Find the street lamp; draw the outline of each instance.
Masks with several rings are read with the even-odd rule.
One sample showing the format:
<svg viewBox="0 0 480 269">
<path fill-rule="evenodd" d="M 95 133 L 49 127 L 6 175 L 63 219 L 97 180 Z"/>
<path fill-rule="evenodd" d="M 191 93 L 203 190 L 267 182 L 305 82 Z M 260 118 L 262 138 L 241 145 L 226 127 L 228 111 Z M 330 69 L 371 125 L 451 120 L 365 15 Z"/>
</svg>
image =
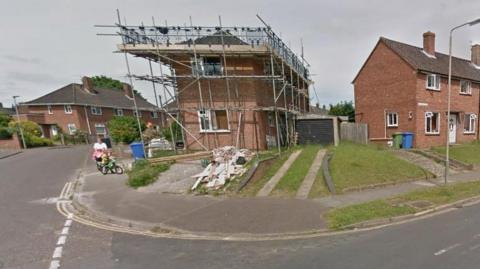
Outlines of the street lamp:
<svg viewBox="0 0 480 269">
<path fill-rule="evenodd" d="M 13 96 L 13 100 L 16 112 L 16 114 L 18 125 L 20 132 L 24 149 L 28 149 L 27 148 L 23 132 L 23 129 L 21 125 L 20 120 L 18 109 L 17 103 L 16 100 L 19 96 Z"/>
<path fill-rule="evenodd" d="M 480 23 L 480 18 L 477 19 L 463 24 L 462 24 L 451 29 L 449 35 L 449 56 L 448 79 L 448 92 L 447 113 L 447 117 L 446 140 L 446 150 L 445 169 L 444 182 L 446 185 L 448 180 L 449 166 L 449 149 L 450 143 L 449 130 L 449 126 L 451 107 L 451 90 L 452 56 L 452 35 L 455 30 L 462 27 L 467 25 L 470 26 Z"/>
</svg>

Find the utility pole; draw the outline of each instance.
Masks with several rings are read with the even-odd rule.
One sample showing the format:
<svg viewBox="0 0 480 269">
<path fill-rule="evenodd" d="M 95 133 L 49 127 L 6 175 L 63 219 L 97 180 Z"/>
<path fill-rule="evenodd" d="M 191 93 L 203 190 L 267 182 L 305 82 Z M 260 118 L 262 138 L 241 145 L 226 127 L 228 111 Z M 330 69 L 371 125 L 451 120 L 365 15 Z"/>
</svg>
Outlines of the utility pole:
<svg viewBox="0 0 480 269">
<path fill-rule="evenodd" d="M 24 136 L 23 129 L 20 123 L 20 119 L 18 110 L 18 106 L 16 100 L 19 96 L 13 96 L 13 99 L 16 113 L 18 128 L 19 128 L 24 149 L 28 149 L 27 148 Z"/>
</svg>

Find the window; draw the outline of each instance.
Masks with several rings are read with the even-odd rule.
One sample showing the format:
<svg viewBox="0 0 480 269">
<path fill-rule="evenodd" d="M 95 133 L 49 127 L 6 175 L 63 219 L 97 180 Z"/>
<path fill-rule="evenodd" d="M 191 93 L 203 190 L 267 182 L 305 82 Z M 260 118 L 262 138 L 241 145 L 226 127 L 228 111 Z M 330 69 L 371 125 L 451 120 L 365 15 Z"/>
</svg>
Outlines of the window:
<svg viewBox="0 0 480 269">
<path fill-rule="evenodd" d="M 137 117 L 137 111 L 135 110 L 133 110 L 133 113 L 134 117 Z M 138 117 L 142 117 L 142 115 L 141 111 L 138 111 Z"/>
<path fill-rule="evenodd" d="M 464 133 L 475 133 L 476 121 L 477 116 L 474 114 L 465 114 L 464 119 Z"/>
<path fill-rule="evenodd" d="M 118 116 L 124 116 L 123 109 L 115 109 L 115 115 Z"/>
<path fill-rule="evenodd" d="M 425 115 L 425 133 L 428 134 L 439 134 L 440 130 L 440 117 L 439 113 L 435 112 L 426 112 Z"/>
<path fill-rule="evenodd" d="M 228 119 L 227 111 L 225 110 L 199 110 L 198 113 L 200 128 L 201 131 L 227 131 L 229 130 Z"/>
<path fill-rule="evenodd" d="M 156 111 L 152 111 L 151 113 L 151 117 L 154 118 L 158 118 L 158 113 Z"/>
<path fill-rule="evenodd" d="M 64 108 L 65 114 L 72 114 L 72 109 L 71 105 L 64 105 Z"/>
<path fill-rule="evenodd" d="M 390 127 L 398 127 L 398 113 L 394 112 L 388 112 L 387 115 L 387 126 Z"/>
<path fill-rule="evenodd" d="M 471 94 L 471 83 L 470 81 L 462 80 L 460 82 L 460 93 L 463 94 Z"/>
<path fill-rule="evenodd" d="M 267 117 L 268 125 L 271 127 L 275 127 L 274 113 L 272 112 L 268 112 Z"/>
<path fill-rule="evenodd" d="M 98 123 L 96 124 L 95 125 L 95 131 L 97 135 L 106 135 L 106 128 L 104 124 Z"/>
<path fill-rule="evenodd" d="M 102 115 L 102 109 L 101 107 L 91 106 L 91 114 L 94 115 Z"/>
<path fill-rule="evenodd" d="M 53 114 L 53 113 L 51 105 L 49 105 L 47 106 L 48 114 Z"/>
<path fill-rule="evenodd" d="M 70 135 L 71 135 L 75 134 L 76 130 L 76 128 L 75 124 L 71 123 L 67 124 L 67 127 Z"/>
<path fill-rule="evenodd" d="M 440 76 L 435 74 L 428 74 L 427 76 L 426 87 L 427 89 L 432 90 L 440 90 Z"/>
<path fill-rule="evenodd" d="M 197 58 L 197 64 L 195 64 L 195 58 L 192 58 L 192 67 L 193 75 L 207 75 L 205 76 L 221 75 L 223 74 L 223 70 L 222 66 L 221 59 L 220 57 L 199 57 L 201 58 Z"/>
</svg>

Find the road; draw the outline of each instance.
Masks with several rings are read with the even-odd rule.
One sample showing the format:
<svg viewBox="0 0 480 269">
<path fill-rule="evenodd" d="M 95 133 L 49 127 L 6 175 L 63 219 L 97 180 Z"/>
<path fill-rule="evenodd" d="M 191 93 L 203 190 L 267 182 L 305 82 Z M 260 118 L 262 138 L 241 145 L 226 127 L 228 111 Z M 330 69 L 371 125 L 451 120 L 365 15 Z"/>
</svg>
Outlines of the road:
<svg viewBox="0 0 480 269">
<path fill-rule="evenodd" d="M 397 269 L 412 268 L 477 268 L 480 261 L 480 205 L 467 208 L 404 224 L 366 232 L 288 241 L 240 242 L 182 240 L 152 238 L 111 232 L 88 227 L 74 222 L 70 227 L 59 259 L 61 268 L 215 268 L 393 268 Z M 57 212 L 52 198 L 58 196 L 65 183 L 75 177 L 77 170 L 83 166 L 88 148 L 77 147 L 57 149 L 33 149 L 0 161 L 0 268 L 49 268 L 60 236 L 66 222 L 65 218 Z"/>
</svg>

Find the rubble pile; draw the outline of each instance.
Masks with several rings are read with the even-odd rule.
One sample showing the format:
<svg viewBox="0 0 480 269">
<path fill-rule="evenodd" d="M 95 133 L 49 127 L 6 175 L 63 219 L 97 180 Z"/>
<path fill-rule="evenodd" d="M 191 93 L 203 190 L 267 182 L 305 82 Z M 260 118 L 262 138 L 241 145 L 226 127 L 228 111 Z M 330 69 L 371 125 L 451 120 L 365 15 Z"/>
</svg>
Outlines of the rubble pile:
<svg viewBox="0 0 480 269">
<path fill-rule="evenodd" d="M 241 175 L 247 170 L 243 165 L 253 157 L 253 153 L 247 149 L 238 149 L 233 146 L 225 146 L 213 150 L 213 159 L 203 171 L 193 177 L 197 179 L 191 190 L 198 188 L 200 184 L 205 184 L 206 187 L 212 189 L 218 189 L 224 186 L 232 176 Z"/>
</svg>

